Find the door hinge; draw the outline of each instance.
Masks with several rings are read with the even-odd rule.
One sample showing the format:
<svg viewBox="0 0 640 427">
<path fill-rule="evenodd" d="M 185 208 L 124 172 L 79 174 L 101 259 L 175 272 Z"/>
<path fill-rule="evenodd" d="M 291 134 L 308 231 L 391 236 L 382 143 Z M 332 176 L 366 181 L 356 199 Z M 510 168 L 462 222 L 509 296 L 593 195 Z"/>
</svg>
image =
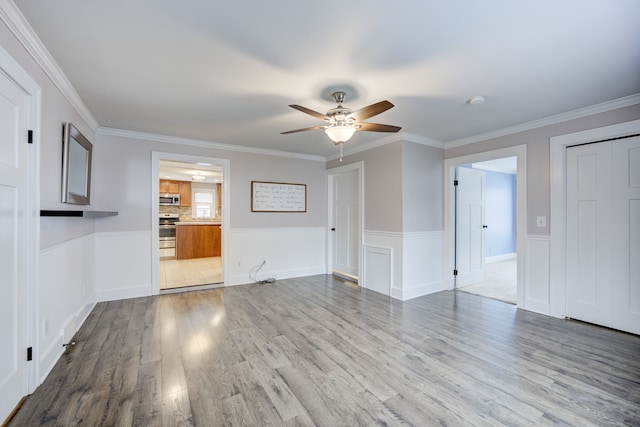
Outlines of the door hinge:
<svg viewBox="0 0 640 427">
<path fill-rule="evenodd" d="M 33 130 L 28 130 L 28 142 L 29 144 L 33 144 Z"/>
<path fill-rule="evenodd" d="M 454 186 L 458 186 L 459 181 L 457 180 L 458 179 L 454 180 L 453 184 Z"/>
<path fill-rule="evenodd" d="M 27 361 L 32 361 L 32 347 L 28 347 L 27 350 Z"/>
<path fill-rule="evenodd" d="M 458 270 L 456 269 L 453 270 L 453 275 L 456 276 L 458 275 Z"/>
</svg>

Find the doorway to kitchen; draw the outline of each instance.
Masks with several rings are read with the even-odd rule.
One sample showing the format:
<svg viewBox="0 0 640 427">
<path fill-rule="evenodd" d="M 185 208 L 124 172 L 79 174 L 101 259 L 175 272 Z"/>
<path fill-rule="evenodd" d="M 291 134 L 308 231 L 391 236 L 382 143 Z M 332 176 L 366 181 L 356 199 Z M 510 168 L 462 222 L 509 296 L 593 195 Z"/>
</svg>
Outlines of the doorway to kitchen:
<svg viewBox="0 0 640 427">
<path fill-rule="evenodd" d="M 152 235 L 154 252 L 153 273 L 154 287 L 159 293 L 187 290 L 195 288 L 224 286 L 225 276 L 224 259 L 225 233 L 227 221 L 228 184 L 227 180 L 228 160 L 181 155 L 169 153 L 153 153 L 152 190 L 152 212 L 153 220 Z"/>
</svg>

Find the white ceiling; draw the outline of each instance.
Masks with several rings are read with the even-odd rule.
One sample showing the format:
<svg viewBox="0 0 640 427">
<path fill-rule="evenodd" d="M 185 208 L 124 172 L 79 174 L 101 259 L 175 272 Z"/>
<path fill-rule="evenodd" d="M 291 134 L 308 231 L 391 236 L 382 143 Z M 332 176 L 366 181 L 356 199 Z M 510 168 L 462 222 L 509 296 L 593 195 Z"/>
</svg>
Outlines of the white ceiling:
<svg viewBox="0 0 640 427">
<path fill-rule="evenodd" d="M 223 179 L 223 172 L 221 166 L 216 166 L 206 163 L 197 163 L 160 160 L 159 165 L 159 177 L 162 179 L 199 182 L 211 184 L 222 183 Z M 200 175 L 206 178 L 197 181 L 192 178 L 195 175 Z"/>
<path fill-rule="evenodd" d="M 449 142 L 640 93 L 640 0 L 500 0 L 468 1 L 362 0 L 309 2 L 300 1 L 124 0 L 14 0 L 17 5 L 101 126 L 230 144 L 326 156 L 337 151 L 322 130 L 280 136 L 282 131 L 323 124 L 317 119 L 289 108 L 287 104 L 299 104 L 323 113 L 335 106 L 329 95 L 335 87 L 348 91 L 346 106 L 356 109 L 387 98 L 396 107 L 366 121 L 401 126 L 403 134 Z M 346 146 L 355 147 L 389 135 L 383 133 L 358 132 Z M 471 106 L 465 102 L 473 95 L 484 95 L 486 103 Z"/>
</svg>

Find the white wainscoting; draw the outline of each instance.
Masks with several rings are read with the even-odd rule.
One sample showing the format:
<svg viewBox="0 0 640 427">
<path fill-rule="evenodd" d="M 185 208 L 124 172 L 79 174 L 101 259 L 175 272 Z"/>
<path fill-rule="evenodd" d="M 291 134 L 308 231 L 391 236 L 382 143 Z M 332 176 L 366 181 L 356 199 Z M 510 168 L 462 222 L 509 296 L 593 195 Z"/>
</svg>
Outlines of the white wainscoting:
<svg viewBox="0 0 640 427">
<path fill-rule="evenodd" d="M 393 272 L 393 265 L 391 261 L 393 258 L 393 252 L 392 248 L 369 245 L 364 245 L 364 253 L 363 262 L 364 260 L 362 287 L 387 295 L 391 295 L 391 283 Z"/>
<path fill-rule="evenodd" d="M 391 248 L 392 257 L 391 296 L 396 299 L 405 300 L 440 291 L 445 289 L 442 277 L 442 263 L 443 231 L 409 232 L 405 233 L 365 230 L 364 237 L 364 245 Z M 367 278 L 367 272 L 363 273 Z"/>
<path fill-rule="evenodd" d="M 225 286 L 252 283 L 250 276 L 251 269 L 261 264 L 263 260 L 267 261 L 257 274 L 258 280 L 274 277 L 280 279 L 306 276 L 326 273 L 326 227 L 292 227 L 290 228 L 232 228 L 225 235 L 227 252 L 224 256 L 226 265 L 229 271 L 225 276 Z"/>
<path fill-rule="evenodd" d="M 129 232 L 100 232 L 95 234 L 96 282 L 96 291 L 97 301 L 107 301 L 152 295 L 151 276 L 151 231 L 131 231 Z"/>
<path fill-rule="evenodd" d="M 67 241 L 39 251 L 39 278 L 37 296 L 37 314 L 36 329 L 38 336 L 38 346 L 34 346 L 38 363 L 36 370 L 39 383 L 47 376 L 64 350 L 63 344 L 69 341 L 80 327 L 96 303 L 95 284 L 95 239 L 93 234 Z"/>
<path fill-rule="evenodd" d="M 404 282 L 402 294 L 399 298 L 405 300 L 432 293 L 444 290 L 445 285 L 442 279 L 442 263 L 443 231 L 429 231 L 427 232 L 418 232 L 404 233 L 403 250 L 403 280 Z"/>
<path fill-rule="evenodd" d="M 527 235 L 526 242 L 525 256 L 524 295 L 524 309 L 549 316 L 551 303 L 550 294 L 550 240 L 549 236 Z"/>
</svg>

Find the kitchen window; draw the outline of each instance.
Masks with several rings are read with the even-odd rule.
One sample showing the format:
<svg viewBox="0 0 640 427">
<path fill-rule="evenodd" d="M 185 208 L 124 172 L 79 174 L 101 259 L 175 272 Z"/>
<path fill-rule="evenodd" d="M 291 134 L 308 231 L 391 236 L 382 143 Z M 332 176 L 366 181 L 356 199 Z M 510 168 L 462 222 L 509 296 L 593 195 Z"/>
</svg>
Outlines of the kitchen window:
<svg viewBox="0 0 640 427">
<path fill-rule="evenodd" d="M 215 217 L 215 190 L 212 189 L 194 188 L 192 194 L 192 217 L 197 218 L 211 218 Z"/>
</svg>

